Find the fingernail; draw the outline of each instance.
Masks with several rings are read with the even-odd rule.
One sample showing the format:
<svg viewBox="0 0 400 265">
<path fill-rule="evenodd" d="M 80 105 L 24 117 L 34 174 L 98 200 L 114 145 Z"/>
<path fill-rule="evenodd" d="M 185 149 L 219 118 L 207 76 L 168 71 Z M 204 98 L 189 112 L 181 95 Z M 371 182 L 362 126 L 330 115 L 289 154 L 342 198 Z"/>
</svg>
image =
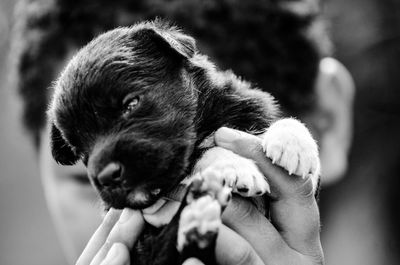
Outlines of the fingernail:
<svg viewBox="0 0 400 265">
<path fill-rule="evenodd" d="M 266 192 L 267 194 L 271 194 L 271 189 L 269 183 L 267 183 L 266 188 Z"/>
<path fill-rule="evenodd" d="M 217 144 L 220 143 L 230 143 L 240 138 L 241 136 L 240 132 L 236 130 L 225 127 L 222 127 L 216 131 L 215 136 L 215 140 Z"/>
<path fill-rule="evenodd" d="M 122 224 L 126 222 L 132 217 L 135 212 L 134 210 L 128 208 L 124 208 L 120 217 L 118 221 L 121 225 Z"/>
<path fill-rule="evenodd" d="M 105 215 L 103 219 L 103 222 L 106 223 L 113 223 L 117 222 L 118 219 L 121 213 L 121 210 L 117 210 L 113 208 L 110 208 L 108 212 Z"/>
<path fill-rule="evenodd" d="M 119 251 L 118 244 L 116 243 L 114 243 L 108 253 L 105 259 L 106 260 L 111 260 L 115 259 L 118 255 Z"/>
</svg>

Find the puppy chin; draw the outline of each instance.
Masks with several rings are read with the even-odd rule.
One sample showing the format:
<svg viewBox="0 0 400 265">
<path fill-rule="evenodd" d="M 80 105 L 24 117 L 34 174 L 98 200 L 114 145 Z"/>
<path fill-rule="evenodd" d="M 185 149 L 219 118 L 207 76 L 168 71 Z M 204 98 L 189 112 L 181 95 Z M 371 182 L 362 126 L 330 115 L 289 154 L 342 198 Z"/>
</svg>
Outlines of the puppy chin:
<svg viewBox="0 0 400 265">
<path fill-rule="evenodd" d="M 157 196 L 145 189 L 136 188 L 129 192 L 126 197 L 126 207 L 128 207 L 134 209 L 144 209 L 149 207 L 156 203 L 159 198 L 159 196 Z"/>
<path fill-rule="evenodd" d="M 129 208 L 137 210 L 141 210 L 150 207 L 160 199 L 160 196 L 155 196 L 148 191 L 144 189 L 134 189 L 129 191 L 124 189 L 119 188 L 111 190 L 107 189 L 103 189 L 100 193 L 100 196 L 104 204 L 104 208 L 107 209 L 114 208 L 118 209 Z"/>
</svg>

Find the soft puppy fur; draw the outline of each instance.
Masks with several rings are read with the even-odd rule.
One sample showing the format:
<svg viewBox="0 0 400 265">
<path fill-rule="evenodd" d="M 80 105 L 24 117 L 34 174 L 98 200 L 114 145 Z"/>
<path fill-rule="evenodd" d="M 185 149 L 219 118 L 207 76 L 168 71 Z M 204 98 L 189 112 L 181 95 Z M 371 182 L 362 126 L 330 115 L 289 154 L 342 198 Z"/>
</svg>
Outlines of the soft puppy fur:
<svg viewBox="0 0 400 265">
<path fill-rule="evenodd" d="M 185 176 L 189 175 L 194 164 L 203 151 L 200 144 L 218 128 L 226 126 L 256 133 L 262 132 L 276 117 L 278 108 L 269 94 L 250 88 L 250 84 L 239 79 L 232 72 L 220 72 L 203 56 L 197 53 L 194 40 L 168 24 L 158 21 L 139 24 L 129 28 L 120 28 L 101 35 L 79 51 L 64 70 L 55 85 L 55 91 L 49 114 L 52 125 L 51 132 L 52 152 L 56 161 L 64 165 L 72 164 L 82 158 L 88 168 L 89 177 L 100 192 L 104 201 L 114 207 L 121 208 L 126 206 L 134 208 L 143 208 L 150 205 L 177 185 Z M 121 175 L 121 185 L 101 185 L 96 178 L 103 169 L 112 162 L 120 163 L 123 168 Z M 132 108 L 129 104 L 133 99 L 137 104 Z M 134 194 L 133 189 L 141 195 Z"/>
<path fill-rule="evenodd" d="M 80 50 L 69 63 L 55 83 L 53 99 L 48 112 L 51 129 L 51 147 L 54 158 L 59 164 L 70 165 L 82 159 L 87 167 L 89 178 L 100 194 L 107 207 L 143 209 L 152 205 L 162 197 L 173 191 L 184 178 L 192 174 L 200 157 L 206 154 L 221 154 L 208 151 L 214 145 L 208 140 L 219 127 L 226 126 L 258 135 L 264 132 L 279 116 L 279 110 L 270 94 L 258 90 L 232 73 L 218 71 L 208 59 L 197 51 L 194 39 L 169 24 L 159 21 L 141 23 L 128 28 L 119 28 L 102 34 Z M 178 253 L 175 246 L 178 221 L 185 202 L 171 223 L 165 228 L 157 229 L 149 227 L 135 250 L 135 264 L 179 264 Z M 300 161 L 297 153 L 292 153 L 296 158 L 296 164 L 279 164 L 293 173 L 319 175 L 319 166 L 309 167 Z M 317 152 L 315 142 L 309 137 L 307 129 L 304 134 L 312 150 L 311 162 Z M 272 150 L 283 150 L 277 145 L 272 145 L 268 156 L 274 159 L 285 155 Z M 291 133 L 281 145 L 301 145 L 296 137 L 291 139 Z M 297 128 L 298 122 L 288 121 L 278 128 Z M 249 186 L 244 185 L 241 190 L 247 194 Z M 269 133 L 271 140 L 279 134 Z M 300 154 L 306 149 L 298 148 Z M 210 264 L 215 262 L 205 259 Z M 265 146 L 272 144 L 266 141 Z"/>
</svg>

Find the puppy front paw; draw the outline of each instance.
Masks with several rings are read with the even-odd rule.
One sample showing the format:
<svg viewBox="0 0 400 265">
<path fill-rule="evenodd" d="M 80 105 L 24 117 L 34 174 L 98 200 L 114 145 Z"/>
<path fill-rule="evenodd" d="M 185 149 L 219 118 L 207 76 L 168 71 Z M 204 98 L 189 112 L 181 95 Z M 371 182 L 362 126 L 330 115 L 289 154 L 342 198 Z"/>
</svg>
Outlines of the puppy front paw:
<svg viewBox="0 0 400 265">
<path fill-rule="evenodd" d="M 279 120 L 272 124 L 264 134 L 262 144 L 267 157 L 271 159 L 273 163 L 282 167 L 288 171 L 290 175 L 293 174 L 303 177 L 311 177 L 314 189 L 316 188 L 320 172 L 320 163 L 317 144 L 308 130 L 302 123 L 295 119 L 291 118 Z"/>
<path fill-rule="evenodd" d="M 182 211 L 180 217 L 177 242 L 177 248 L 181 253 L 185 248 L 186 251 L 196 249 L 203 250 L 206 248 L 211 247 L 215 242 L 218 231 L 221 224 L 221 214 L 223 209 L 229 202 L 231 198 L 231 188 L 227 187 L 226 184 L 221 182 L 221 178 L 213 172 L 209 171 L 201 176 L 199 174 L 194 177 L 189 187 L 189 190 L 185 198 L 187 205 Z"/>
<path fill-rule="evenodd" d="M 232 191 L 246 197 L 251 197 L 263 195 L 267 192 L 270 192 L 270 188 L 265 177 L 259 170 L 254 161 L 240 156 L 229 150 L 219 147 L 213 147 L 205 153 L 195 166 L 194 172 L 196 172 L 206 176 L 214 175 L 221 179 L 221 181 L 225 183 L 230 187 L 232 187 Z"/>
</svg>

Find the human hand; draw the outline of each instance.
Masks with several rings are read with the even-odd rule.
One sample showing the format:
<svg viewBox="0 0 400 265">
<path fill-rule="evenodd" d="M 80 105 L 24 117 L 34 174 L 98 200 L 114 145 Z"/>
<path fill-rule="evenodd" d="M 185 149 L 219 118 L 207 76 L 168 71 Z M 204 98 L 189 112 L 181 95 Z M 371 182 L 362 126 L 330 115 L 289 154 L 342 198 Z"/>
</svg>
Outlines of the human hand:
<svg viewBox="0 0 400 265">
<path fill-rule="evenodd" d="M 284 170 L 272 164 L 262 150 L 261 141 L 258 137 L 231 129 L 223 128 L 216 132 L 215 139 L 217 145 L 231 150 L 240 155 L 254 160 L 268 180 L 271 187 L 271 201 L 270 210 L 272 223 L 266 218 L 249 202 L 239 197 L 235 197 L 225 210 L 222 217 L 224 224 L 220 229 L 218 236 L 216 250 L 216 257 L 219 265 L 248 264 L 252 265 L 265 264 L 323 264 L 323 254 L 320 242 L 319 231 L 320 224 L 318 208 L 314 197 L 312 184 L 310 179 L 304 179 L 291 176 Z M 141 213 L 126 209 L 125 210 L 130 216 L 129 220 L 124 222 L 117 222 L 121 211 L 111 210 L 106 216 L 102 224 L 92 237 L 77 263 L 81 265 L 93 264 L 98 265 L 121 265 L 130 264 L 129 251 L 139 236 L 144 223 Z M 195 259 L 189 259 L 183 264 L 188 265 L 198 265 L 203 263 Z"/>
<path fill-rule="evenodd" d="M 215 141 L 218 146 L 228 149 L 244 157 L 254 160 L 257 164 L 260 170 L 268 180 L 271 190 L 270 195 L 271 199 L 270 208 L 271 222 L 265 217 L 249 202 L 239 197 L 235 197 L 225 210 L 222 217 L 224 225 L 220 229 L 217 241 L 216 258 L 220 265 L 247 264 L 324 264 L 323 252 L 320 241 L 320 221 L 318 207 L 314 195 L 312 183 L 310 178 L 303 178 L 290 175 L 283 169 L 275 165 L 268 159 L 263 151 L 260 138 L 240 131 L 221 127 L 215 134 Z"/>
<path fill-rule="evenodd" d="M 91 238 L 76 263 L 78 265 L 130 265 L 130 250 L 133 246 L 141 233 L 144 226 L 144 221 L 141 212 L 126 208 L 123 210 L 118 210 L 111 208 L 106 215 L 101 224 Z"/>
</svg>

